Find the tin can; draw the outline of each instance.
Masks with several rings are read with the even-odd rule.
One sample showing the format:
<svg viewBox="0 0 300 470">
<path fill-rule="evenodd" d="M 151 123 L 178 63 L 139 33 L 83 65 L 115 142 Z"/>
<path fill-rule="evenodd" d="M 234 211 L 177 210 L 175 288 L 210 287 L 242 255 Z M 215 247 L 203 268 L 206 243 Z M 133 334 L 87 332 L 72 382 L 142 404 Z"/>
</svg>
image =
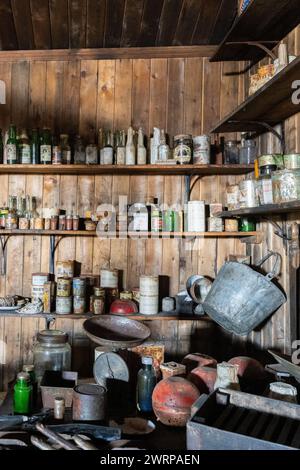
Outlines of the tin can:
<svg viewBox="0 0 300 470">
<path fill-rule="evenodd" d="M 239 187 L 240 193 L 239 198 L 239 202 L 240 208 L 254 207 L 258 206 L 258 202 L 256 188 L 256 182 L 253 180 L 245 180 L 240 182 Z"/>
<path fill-rule="evenodd" d="M 53 302 L 55 294 L 55 283 L 50 281 L 51 282 L 46 282 L 43 287 L 43 299 L 44 313 L 50 313 L 52 312 Z"/>
<path fill-rule="evenodd" d="M 48 230 L 47 231 L 51 229 L 51 219 L 49 218 L 45 218 L 44 221 L 44 230 Z"/>
<path fill-rule="evenodd" d="M 85 312 L 85 297 L 74 296 L 73 299 L 73 310 L 74 314 L 84 314 Z"/>
<path fill-rule="evenodd" d="M 73 278 L 74 276 L 74 261 L 68 260 L 70 261 L 58 261 L 56 264 L 56 269 L 57 277 L 66 277 Z"/>
<path fill-rule="evenodd" d="M 238 220 L 236 219 L 225 219 L 225 232 L 238 232 Z"/>
<path fill-rule="evenodd" d="M 188 227 L 187 227 L 189 232 L 205 232 L 206 228 L 205 211 L 205 202 L 203 201 L 189 201 L 188 204 L 188 215 L 187 213 L 188 219 Z"/>
<path fill-rule="evenodd" d="M 66 230 L 66 216 L 64 215 L 60 215 L 59 218 L 59 222 L 58 229 L 62 231 Z"/>
<path fill-rule="evenodd" d="M 85 297 L 86 293 L 86 280 L 83 278 L 74 278 L 73 281 L 73 296 L 84 297 Z"/>
<path fill-rule="evenodd" d="M 73 216 L 71 215 L 67 215 L 66 218 L 66 230 L 69 231 L 73 230 Z"/>
<path fill-rule="evenodd" d="M 192 136 L 190 135 L 178 135 L 174 137 L 174 158 L 178 163 L 183 164 L 187 164 L 191 162 L 192 157 L 193 143 Z"/>
<path fill-rule="evenodd" d="M 162 218 L 162 231 L 165 232 L 173 232 L 174 230 L 174 211 L 170 210 L 165 210 L 167 211 L 163 211 Z"/>
<path fill-rule="evenodd" d="M 139 305 L 139 309 L 141 314 L 149 315 L 158 314 L 159 294 L 159 280 L 158 276 L 148 276 L 144 275 L 140 277 L 140 286 Z"/>
<path fill-rule="evenodd" d="M 228 185 L 226 188 L 226 205 L 229 211 L 234 210 L 235 210 L 239 208 L 239 186 L 237 185 Z"/>
<path fill-rule="evenodd" d="M 36 217 L 34 220 L 34 229 L 37 230 L 43 230 L 44 228 L 44 219 L 40 217 Z"/>
<path fill-rule="evenodd" d="M 50 225 L 50 229 L 53 230 L 57 230 L 58 226 L 58 216 L 52 216 L 51 218 Z"/>
<path fill-rule="evenodd" d="M 23 218 L 19 218 L 19 229 L 22 230 L 28 230 L 29 228 L 29 219 L 25 218 L 27 217 L 21 217 Z"/>
<path fill-rule="evenodd" d="M 223 232 L 224 228 L 224 224 L 222 219 L 217 217 L 209 217 L 208 220 L 208 231 L 211 232 Z"/>
<path fill-rule="evenodd" d="M 158 295 L 146 295 L 140 294 L 139 306 L 139 310 L 141 314 L 148 315 L 154 315 L 158 314 L 158 310 L 159 300 Z"/>
<path fill-rule="evenodd" d="M 118 288 L 118 270 L 114 269 L 113 270 L 105 269 L 101 269 L 100 274 L 100 284 L 102 288 L 109 288 L 114 289 Z"/>
<path fill-rule="evenodd" d="M 83 384 L 75 386 L 73 393 L 73 421 L 103 421 L 106 416 L 106 408 L 107 398 L 106 400 L 107 393 L 105 388 L 97 384 Z"/>
<path fill-rule="evenodd" d="M 71 314 L 72 312 L 72 297 L 58 297 L 57 295 L 56 300 L 56 313 L 59 314 Z"/>
<path fill-rule="evenodd" d="M 77 216 L 73 216 L 73 229 L 74 231 L 78 231 L 79 229 L 79 221 L 80 219 L 78 215 Z"/>
<path fill-rule="evenodd" d="M 105 298 L 104 296 L 100 296 L 92 295 L 90 301 L 90 312 L 96 315 L 101 315 L 105 313 Z"/>
<path fill-rule="evenodd" d="M 284 167 L 289 170 L 298 169 L 300 168 L 300 154 L 288 154 L 283 156 L 284 162 Z"/>
<path fill-rule="evenodd" d="M 34 300 L 41 299 L 39 300 L 43 301 L 44 291 L 44 286 L 36 286 L 32 285 L 31 290 L 31 296 L 32 300 Z"/>
<path fill-rule="evenodd" d="M 71 295 L 71 279 L 67 277 L 63 277 L 65 278 L 58 278 L 57 281 L 57 296 L 60 297 L 70 297 Z"/>
<path fill-rule="evenodd" d="M 276 163 L 275 156 L 272 154 L 268 154 L 266 155 L 262 155 L 259 157 L 258 158 L 258 163 L 259 167 L 270 166 L 276 165 Z"/>
<path fill-rule="evenodd" d="M 162 299 L 162 311 L 165 312 L 171 312 L 175 310 L 175 299 L 172 297 L 166 297 Z"/>
<path fill-rule="evenodd" d="M 49 273 L 33 273 L 32 276 L 32 285 L 37 286 L 42 286 L 47 282 L 49 281 Z"/>
<path fill-rule="evenodd" d="M 199 164 L 206 165 L 210 163 L 210 136 L 206 135 L 202 135 L 193 138 L 193 163 L 195 164 Z"/>
<path fill-rule="evenodd" d="M 159 280 L 158 276 L 151 276 L 144 275 L 140 276 L 140 295 L 158 295 L 159 289 Z"/>
</svg>

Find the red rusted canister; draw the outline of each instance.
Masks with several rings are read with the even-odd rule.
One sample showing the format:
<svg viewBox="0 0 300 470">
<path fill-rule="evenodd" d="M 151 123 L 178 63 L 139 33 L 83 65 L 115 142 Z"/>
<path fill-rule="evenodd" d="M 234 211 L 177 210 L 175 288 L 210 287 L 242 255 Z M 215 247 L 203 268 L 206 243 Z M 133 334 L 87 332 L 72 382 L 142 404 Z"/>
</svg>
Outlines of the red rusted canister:
<svg viewBox="0 0 300 470">
<path fill-rule="evenodd" d="M 228 361 L 230 364 L 238 366 L 238 376 L 247 380 L 257 380 L 261 379 L 265 376 L 265 372 L 263 367 L 261 363 L 255 359 L 245 356 L 240 356 L 232 358 Z"/>
<path fill-rule="evenodd" d="M 206 366 L 216 368 L 217 366 L 217 361 L 212 357 L 204 354 L 198 353 L 191 353 L 184 357 L 182 364 L 186 365 L 187 371 L 187 373 L 191 372 L 194 369 L 199 366 Z"/>
<path fill-rule="evenodd" d="M 199 390 L 200 394 L 205 393 L 211 393 L 214 391 L 214 387 L 217 377 L 217 369 L 215 368 L 203 366 L 199 366 L 191 371 L 188 378 Z"/>
<path fill-rule="evenodd" d="M 192 404 L 197 400 L 200 395 L 196 386 L 184 378 L 178 377 L 171 377 L 163 380 L 157 384 L 153 392 L 152 401 L 153 409 L 158 420 L 164 424 L 170 426 L 177 426 L 184 427 L 190 417 Z"/>
</svg>

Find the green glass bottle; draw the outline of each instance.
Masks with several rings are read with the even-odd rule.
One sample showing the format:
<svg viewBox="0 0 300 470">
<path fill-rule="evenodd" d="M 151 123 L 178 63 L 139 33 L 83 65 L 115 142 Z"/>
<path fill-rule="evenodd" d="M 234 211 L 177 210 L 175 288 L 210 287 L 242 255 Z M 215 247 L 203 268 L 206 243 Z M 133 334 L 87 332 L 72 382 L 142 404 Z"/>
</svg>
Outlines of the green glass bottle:
<svg viewBox="0 0 300 470">
<path fill-rule="evenodd" d="M 9 134 L 6 146 L 7 164 L 16 164 L 18 163 L 17 152 L 17 137 L 16 126 L 12 125 L 9 128 Z"/>
<path fill-rule="evenodd" d="M 37 391 L 38 393 L 36 376 L 35 372 L 34 365 L 24 365 L 23 368 L 23 372 L 27 373 L 29 375 L 31 386 L 32 384 L 32 408 L 36 405 L 37 399 Z"/>
<path fill-rule="evenodd" d="M 31 412 L 32 396 L 32 386 L 30 382 L 30 378 L 29 374 L 25 372 L 20 372 L 17 377 L 17 381 L 14 387 L 14 414 L 28 414 Z"/>
<path fill-rule="evenodd" d="M 51 135 L 50 129 L 44 128 L 42 134 L 41 138 L 40 153 L 40 160 L 42 164 L 51 164 L 52 160 L 52 156 Z"/>
<path fill-rule="evenodd" d="M 3 142 L 2 129 L 0 129 L 0 164 L 3 164 Z"/>
<path fill-rule="evenodd" d="M 31 160 L 32 164 L 40 164 L 40 148 L 39 137 L 39 133 L 37 129 L 32 129 L 31 141 L 30 146 L 31 144 Z"/>
<path fill-rule="evenodd" d="M 140 412 L 145 413 L 152 413 L 152 394 L 157 382 L 156 375 L 153 366 L 153 361 L 152 357 L 143 356 L 142 359 L 142 369 L 138 372 L 137 383 L 137 407 Z"/>
</svg>

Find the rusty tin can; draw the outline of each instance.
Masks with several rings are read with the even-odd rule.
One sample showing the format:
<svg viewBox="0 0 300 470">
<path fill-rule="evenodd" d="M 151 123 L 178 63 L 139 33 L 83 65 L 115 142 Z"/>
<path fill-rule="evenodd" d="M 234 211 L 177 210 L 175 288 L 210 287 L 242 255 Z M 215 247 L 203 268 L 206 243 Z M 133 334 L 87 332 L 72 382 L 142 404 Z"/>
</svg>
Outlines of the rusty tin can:
<svg viewBox="0 0 300 470">
<path fill-rule="evenodd" d="M 75 387 L 73 393 L 73 421 L 101 421 L 105 419 L 106 415 L 106 411 L 107 393 L 105 388 L 99 385 L 95 384 L 82 384 Z"/>
<path fill-rule="evenodd" d="M 73 281 L 73 296 L 84 297 L 85 297 L 86 293 L 86 282 L 85 278 L 74 278 Z"/>
<path fill-rule="evenodd" d="M 70 297 L 71 295 L 71 279 L 67 277 L 62 277 L 57 279 L 57 296 L 60 297 Z"/>
<path fill-rule="evenodd" d="M 73 299 L 73 310 L 74 314 L 84 314 L 85 312 L 85 306 L 86 302 L 85 301 L 85 297 L 74 296 Z"/>
<path fill-rule="evenodd" d="M 72 297 L 56 297 L 56 313 L 64 315 L 65 314 L 71 314 L 72 312 Z"/>
</svg>

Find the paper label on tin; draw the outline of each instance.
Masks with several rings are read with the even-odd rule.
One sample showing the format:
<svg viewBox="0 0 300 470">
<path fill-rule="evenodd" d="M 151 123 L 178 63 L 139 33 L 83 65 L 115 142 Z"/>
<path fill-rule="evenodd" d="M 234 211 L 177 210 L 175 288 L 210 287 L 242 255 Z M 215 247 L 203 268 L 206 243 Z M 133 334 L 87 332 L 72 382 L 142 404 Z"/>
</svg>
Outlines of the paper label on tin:
<svg viewBox="0 0 300 470">
<path fill-rule="evenodd" d="M 40 150 L 41 157 L 41 162 L 46 163 L 51 163 L 51 145 L 41 145 Z"/>
</svg>

